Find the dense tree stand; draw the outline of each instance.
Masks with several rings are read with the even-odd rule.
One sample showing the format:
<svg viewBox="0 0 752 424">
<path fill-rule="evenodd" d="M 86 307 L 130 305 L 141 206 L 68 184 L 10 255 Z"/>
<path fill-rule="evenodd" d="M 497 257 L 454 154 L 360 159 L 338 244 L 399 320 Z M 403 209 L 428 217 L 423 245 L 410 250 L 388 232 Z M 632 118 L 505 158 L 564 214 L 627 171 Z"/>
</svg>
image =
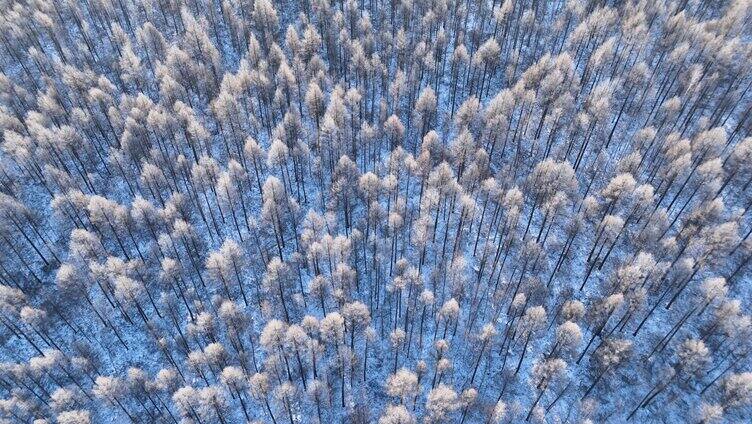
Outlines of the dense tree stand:
<svg viewBox="0 0 752 424">
<path fill-rule="evenodd" d="M 493 0 L 117 0 L 59 1 L 0 0 L 0 422 L 80 424 L 99 423 L 430 423 L 749 422 L 752 415 L 752 266 L 752 3 L 748 0 L 699 1 Z"/>
</svg>

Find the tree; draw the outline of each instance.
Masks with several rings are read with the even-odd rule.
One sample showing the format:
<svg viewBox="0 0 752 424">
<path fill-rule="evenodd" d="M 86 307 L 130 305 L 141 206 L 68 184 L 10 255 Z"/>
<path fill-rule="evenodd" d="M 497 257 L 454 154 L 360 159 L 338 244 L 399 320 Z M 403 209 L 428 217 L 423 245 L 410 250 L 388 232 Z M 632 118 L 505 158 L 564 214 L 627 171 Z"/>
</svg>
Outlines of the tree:
<svg viewBox="0 0 752 424">
<path fill-rule="evenodd" d="M 589 317 L 592 321 L 593 333 L 581 355 L 578 358 L 577 363 L 580 362 L 589 349 L 596 337 L 599 337 L 612 316 L 613 316 L 616 309 L 623 305 L 624 297 L 620 292 L 607 297 L 597 302 L 594 308 L 592 308 Z"/>
<path fill-rule="evenodd" d="M 415 418 L 404 406 L 400 405 L 397 406 L 393 405 L 388 405 L 383 413 L 379 419 L 378 424 L 412 424 L 416 422 Z"/>
<path fill-rule="evenodd" d="M 394 351 L 394 372 L 397 372 L 398 361 L 399 351 L 405 342 L 406 336 L 405 332 L 400 327 L 390 333 L 390 337 L 391 347 Z"/>
<path fill-rule="evenodd" d="M 263 285 L 268 293 L 272 294 L 272 296 L 279 296 L 280 305 L 282 305 L 285 322 L 290 322 L 290 313 L 287 306 L 287 300 L 291 275 L 291 271 L 288 265 L 275 256 L 267 265 L 267 270 L 264 278 Z"/>
<path fill-rule="evenodd" d="M 295 392 L 295 388 L 290 382 L 286 382 L 281 384 L 275 389 L 274 394 L 277 401 L 282 405 L 283 409 L 287 412 L 290 422 L 290 424 L 294 424 L 292 412 L 293 407 L 291 402 L 294 398 Z"/>
<path fill-rule="evenodd" d="M 384 132 L 388 138 L 389 142 L 390 150 L 392 150 L 401 144 L 401 139 L 405 131 L 404 126 L 398 117 L 393 113 L 383 124 L 384 128 Z"/>
<path fill-rule="evenodd" d="M 532 377 L 530 381 L 531 385 L 538 394 L 529 411 L 525 420 L 529 421 L 538 403 L 548 387 L 553 384 L 566 373 L 566 363 L 562 360 L 558 358 L 554 358 L 535 362 L 532 368 Z"/>
<path fill-rule="evenodd" d="M 479 336 L 479 340 L 481 341 L 481 345 L 480 350 L 478 354 L 478 359 L 476 360 L 472 375 L 471 374 L 470 384 L 473 384 L 476 374 L 485 350 L 487 346 L 492 340 L 497 333 L 497 332 L 493 324 L 488 323 L 483 327 Z"/>
<path fill-rule="evenodd" d="M 507 404 L 502 401 L 497 401 L 493 408 L 491 416 L 491 422 L 500 423 L 504 420 L 507 415 Z"/>
<path fill-rule="evenodd" d="M 473 405 L 476 401 L 478 396 L 477 390 L 473 388 L 468 388 L 463 391 L 460 396 L 460 404 L 462 408 L 462 417 L 460 422 L 464 422 L 468 412 Z"/>
<path fill-rule="evenodd" d="M 263 169 L 262 167 L 266 160 L 265 158 L 266 154 L 256 141 L 251 137 L 247 137 L 243 149 L 244 156 L 252 165 L 259 194 L 263 192 L 261 180 L 261 173 Z"/>
<path fill-rule="evenodd" d="M 632 346 L 632 342 L 620 339 L 606 339 L 596 351 L 596 355 L 598 374 L 584 394 L 583 399 L 592 391 L 595 386 L 607 372 L 611 371 L 615 367 L 621 365 L 628 358 L 631 353 Z"/>
<path fill-rule="evenodd" d="M 252 16 L 256 24 L 260 29 L 262 36 L 262 41 L 266 46 L 268 48 L 271 42 L 273 35 L 277 32 L 278 20 L 277 13 L 271 2 L 265 0 L 260 2 L 253 9 L 253 14 Z"/>
<path fill-rule="evenodd" d="M 319 130 L 321 125 L 321 117 L 325 110 L 324 94 L 318 84 L 314 81 L 309 84 L 305 97 L 305 102 L 311 114 L 313 115 L 317 130 Z"/>
<path fill-rule="evenodd" d="M 368 351 L 367 352 L 368 338 L 367 331 L 370 325 L 371 321 L 370 313 L 366 305 L 359 301 L 355 301 L 342 306 L 342 316 L 346 321 L 350 336 L 350 349 L 353 353 L 354 359 L 351 365 L 351 378 L 354 371 L 353 367 L 357 361 L 357 350 L 355 349 L 356 337 L 356 332 L 361 332 L 365 349 L 363 355 L 364 369 L 367 361 Z"/>
<path fill-rule="evenodd" d="M 283 225 L 284 220 L 289 219 L 292 224 L 293 230 L 296 231 L 294 211 L 297 207 L 294 203 L 290 204 L 290 200 L 287 196 L 287 190 L 283 184 L 275 177 L 268 177 L 264 184 L 262 192 L 263 196 L 262 216 L 266 222 L 270 223 L 272 227 L 280 259 L 284 257 L 283 250 L 286 246 L 285 239 L 285 231 Z"/>
<path fill-rule="evenodd" d="M 285 336 L 285 345 L 286 349 L 294 354 L 298 365 L 298 369 L 304 390 L 307 390 L 307 373 L 303 365 L 303 362 L 301 358 L 301 352 L 305 352 L 306 348 L 310 342 L 308 336 L 303 328 L 298 325 L 292 325 L 287 328 Z"/>
<path fill-rule="evenodd" d="M 227 423 L 224 417 L 227 401 L 222 391 L 216 386 L 210 386 L 200 389 L 198 394 L 200 405 L 199 414 L 207 420 L 213 420 L 216 418 L 223 424 Z"/>
<path fill-rule="evenodd" d="M 525 356 L 530 339 L 535 335 L 535 333 L 544 328 L 547 320 L 545 309 L 541 306 L 527 308 L 518 325 L 518 328 L 525 341 L 521 352 L 519 361 L 515 370 L 515 374 L 519 371 Z"/>
<path fill-rule="evenodd" d="M 338 361 L 338 367 L 340 370 L 340 377 L 341 385 L 340 389 L 341 399 L 341 405 L 344 406 L 345 402 L 345 359 L 343 355 L 343 347 L 345 328 L 345 322 L 341 315 L 337 312 L 331 312 L 322 319 L 320 325 L 321 338 L 332 347 L 336 354 L 335 356 Z"/>
<path fill-rule="evenodd" d="M 724 409 L 732 407 L 737 407 L 749 404 L 751 400 L 752 386 L 752 376 L 748 372 L 729 375 L 722 384 L 723 390 L 723 401 Z"/>
<path fill-rule="evenodd" d="M 444 303 L 440 309 L 438 317 L 442 319 L 444 323 L 444 328 L 442 336 L 442 339 L 446 339 L 448 327 L 453 320 L 456 324 L 459 317 L 460 313 L 460 308 L 458 303 L 456 299 L 452 298 Z M 438 329 L 438 320 L 435 327 L 435 330 Z"/>
<path fill-rule="evenodd" d="M 651 391 L 643 398 L 639 407 L 643 408 L 648 406 L 657 396 L 667 388 L 669 388 L 677 377 L 689 380 L 699 377 L 706 368 L 710 360 L 709 351 L 702 340 L 690 339 L 686 339 L 677 349 L 676 354 L 677 360 L 670 372 L 669 377 L 651 389 Z M 630 415 L 631 416 L 636 412 L 636 408 Z"/>
<path fill-rule="evenodd" d="M 230 287 L 238 287 L 242 295 L 245 305 L 248 306 L 248 301 L 244 287 L 244 279 L 241 274 L 243 262 L 243 252 L 241 248 L 235 241 L 228 239 L 222 245 L 218 251 L 210 253 L 206 261 L 206 268 L 215 280 L 219 280 L 223 287 L 225 294 L 228 298 L 234 299 L 230 291 Z"/>
<path fill-rule="evenodd" d="M 107 376 L 97 376 L 94 387 L 92 390 L 92 394 L 96 397 L 116 404 L 131 421 L 135 421 L 134 417 L 124 406 L 121 399 L 125 394 L 126 388 L 124 384 L 119 378 Z"/>
<path fill-rule="evenodd" d="M 70 410 L 68 411 L 64 411 L 58 414 L 56 418 L 57 422 L 61 424 L 91 424 L 90 412 L 87 410 Z"/>
<path fill-rule="evenodd" d="M 250 377 L 249 381 L 250 393 L 257 401 L 263 401 L 266 408 L 266 411 L 274 424 L 276 424 L 276 420 L 269 404 L 268 399 L 271 388 L 268 375 L 265 373 L 256 373 Z"/>
<path fill-rule="evenodd" d="M 561 351 L 564 353 L 571 352 L 581 344 L 582 338 L 582 333 L 579 325 L 571 321 L 566 321 L 556 328 L 556 336 L 554 345 L 549 356 L 554 356 Z"/>
<path fill-rule="evenodd" d="M 386 390 L 389 395 L 398 398 L 400 405 L 404 405 L 406 400 L 417 395 L 419 388 L 417 375 L 405 368 L 401 368 L 387 379 L 386 386 Z"/>
<path fill-rule="evenodd" d="M 420 138 L 422 139 L 427 132 L 431 125 L 432 117 L 436 110 L 437 100 L 434 90 L 430 87 L 426 87 L 421 92 L 415 104 L 415 111 L 419 118 L 420 126 L 421 124 Z"/>
<path fill-rule="evenodd" d="M 305 1 L 289 8 L 268 0 L 119 1 L 7 2 L 0 24 L 0 334 L 0 421 L 31 423 L 107 421 L 212 423 L 329 421 L 401 423 L 434 422 L 622 422 L 633 418 L 683 422 L 744 421 L 748 408 L 745 392 L 752 336 L 747 295 L 752 251 L 752 116 L 748 1 L 358 1 Z M 625 393 L 641 395 L 628 411 L 623 408 Z M 629 390 L 606 390 L 624 376 Z"/>
<path fill-rule="evenodd" d="M 723 409 L 720 405 L 703 403 L 701 406 L 700 415 L 700 422 L 705 423 L 709 423 L 720 422 L 722 418 L 724 413 Z"/>
<path fill-rule="evenodd" d="M 450 387 L 444 384 L 440 384 L 429 392 L 426 403 L 426 410 L 428 414 L 426 418 L 433 422 L 439 422 L 448 418 L 449 415 L 459 407 L 457 393 Z"/>
</svg>

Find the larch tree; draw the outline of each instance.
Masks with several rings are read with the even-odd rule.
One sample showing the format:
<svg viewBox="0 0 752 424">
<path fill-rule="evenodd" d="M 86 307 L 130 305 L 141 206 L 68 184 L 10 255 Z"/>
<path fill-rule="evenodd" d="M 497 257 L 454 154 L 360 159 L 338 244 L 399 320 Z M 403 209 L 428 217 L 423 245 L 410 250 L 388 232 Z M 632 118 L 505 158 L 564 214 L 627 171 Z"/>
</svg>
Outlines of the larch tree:
<svg viewBox="0 0 752 424">
<path fill-rule="evenodd" d="M 752 81 L 749 1 L 700 2 L 466 1 L 311 1 L 279 3 L 267 0 L 117 1 L 5 2 L 0 23 L 0 251 L 0 421 L 32 423 L 145 422 L 380 422 L 386 424 L 428 422 L 738 422 L 749 416 L 750 315 L 748 298 L 752 253 Z"/>
</svg>

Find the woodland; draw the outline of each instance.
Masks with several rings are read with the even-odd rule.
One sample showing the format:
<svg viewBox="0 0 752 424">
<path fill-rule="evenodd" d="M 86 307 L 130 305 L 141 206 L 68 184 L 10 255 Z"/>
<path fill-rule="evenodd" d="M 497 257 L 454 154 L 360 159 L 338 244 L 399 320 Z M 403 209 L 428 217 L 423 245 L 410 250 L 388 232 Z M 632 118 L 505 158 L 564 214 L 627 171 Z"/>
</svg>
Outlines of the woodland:
<svg viewBox="0 0 752 424">
<path fill-rule="evenodd" d="M 745 0 L 0 0 L 0 423 L 59 424 L 124 423 L 210 424 L 627 423 L 750 423 L 752 403 L 752 1 Z"/>
</svg>

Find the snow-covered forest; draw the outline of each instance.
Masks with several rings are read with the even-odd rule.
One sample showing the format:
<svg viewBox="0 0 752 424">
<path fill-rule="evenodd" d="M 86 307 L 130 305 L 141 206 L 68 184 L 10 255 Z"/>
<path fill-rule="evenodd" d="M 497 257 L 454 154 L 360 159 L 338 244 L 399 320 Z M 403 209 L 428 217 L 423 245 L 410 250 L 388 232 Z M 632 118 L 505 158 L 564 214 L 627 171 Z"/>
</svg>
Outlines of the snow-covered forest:
<svg viewBox="0 0 752 424">
<path fill-rule="evenodd" d="M 0 0 L 0 423 L 145 423 L 380 423 L 743 423 L 752 420 L 752 91 L 752 2 L 747 0 Z"/>
</svg>

